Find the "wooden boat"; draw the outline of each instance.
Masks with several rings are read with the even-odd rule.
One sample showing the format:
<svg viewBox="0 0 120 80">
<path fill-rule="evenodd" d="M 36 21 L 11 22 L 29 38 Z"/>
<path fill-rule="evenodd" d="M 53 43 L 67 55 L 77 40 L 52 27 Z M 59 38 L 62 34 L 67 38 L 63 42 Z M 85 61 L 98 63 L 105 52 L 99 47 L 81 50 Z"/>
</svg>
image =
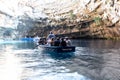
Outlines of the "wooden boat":
<svg viewBox="0 0 120 80">
<path fill-rule="evenodd" d="M 65 47 L 57 46 L 50 46 L 40 45 L 38 46 L 44 50 L 42 51 L 51 52 L 59 53 L 68 52 L 75 52 L 75 46 L 69 46 Z"/>
</svg>

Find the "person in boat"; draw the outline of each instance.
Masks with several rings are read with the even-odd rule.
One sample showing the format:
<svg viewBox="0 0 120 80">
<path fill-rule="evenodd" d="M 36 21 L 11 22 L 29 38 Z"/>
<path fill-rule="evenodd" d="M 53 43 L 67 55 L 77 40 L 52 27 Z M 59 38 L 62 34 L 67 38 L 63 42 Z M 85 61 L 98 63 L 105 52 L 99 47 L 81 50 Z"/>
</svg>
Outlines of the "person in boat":
<svg viewBox="0 0 120 80">
<path fill-rule="evenodd" d="M 51 31 L 47 37 L 48 40 L 54 38 L 55 38 L 55 34 Z"/>
<path fill-rule="evenodd" d="M 40 38 L 38 42 L 40 46 L 41 45 L 44 45 L 44 41 L 43 38 Z"/>
<path fill-rule="evenodd" d="M 60 46 L 65 47 L 67 46 L 67 44 L 65 40 L 63 39 L 65 38 L 62 38 L 60 44 Z"/>
<path fill-rule="evenodd" d="M 45 45 L 50 46 L 51 46 L 51 43 L 53 47 L 53 42 L 55 38 L 55 34 L 51 31 L 47 37 L 47 44 Z"/>
<path fill-rule="evenodd" d="M 54 47 L 54 38 L 52 38 L 50 43 L 52 47 L 53 45 Z"/>
<path fill-rule="evenodd" d="M 46 46 L 54 46 L 54 38 L 50 38 L 52 39 L 47 40 Z"/>
<path fill-rule="evenodd" d="M 43 39 L 44 44 L 47 44 L 47 40 L 48 39 L 44 38 Z"/>
<path fill-rule="evenodd" d="M 45 45 L 47 43 L 46 38 L 43 38 L 41 37 L 38 42 L 39 45 Z"/>
<path fill-rule="evenodd" d="M 35 36 L 33 39 L 34 43 L 35 42 L 38 46 L 39 44 L 40 37 L 39 36 Z"/>
<path fill-rule="evenodd" d="M 65 37 L 65 39 L 67 46 L 72 46 L 71 40 L 67 37 Z"/>
<path fill-rule="evenodd" d="M 60 46 L 60 38 L 58 36 L 54 42 L 54 46 Z"/>
</svg>

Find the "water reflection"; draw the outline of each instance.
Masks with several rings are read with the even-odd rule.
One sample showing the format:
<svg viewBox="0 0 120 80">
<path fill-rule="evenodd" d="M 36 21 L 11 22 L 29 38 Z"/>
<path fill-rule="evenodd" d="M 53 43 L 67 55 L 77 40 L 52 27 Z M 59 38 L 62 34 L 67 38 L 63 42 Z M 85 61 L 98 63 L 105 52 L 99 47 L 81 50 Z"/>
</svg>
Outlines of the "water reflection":
<svg viewBox="0 0 120 80">
<path fill-rule="evenodd" d="M 77 73 L 66 73 L 68 74 L 64 73 L 60 74 L 59 73 L 57 74 L 48 74 L 44 76 L 40 77 L 40 76 L 33 77 L 29 80 L 41 80 L 39 79 L 44 80 L 91 80 L 84 77 L 85 76 L 80 75 Z"/>
<path fill-rule="evenodd" d="M 118 49 L 120 44 L 119 41 L 113 40 L 87 40 L 81 39 L 83 40 L 72 40 L 72 41 L 75 46 L 84 47 L 94 48 L 98 48 L 101 49 L 99 48 L 106 49 L 116 49 L 114 48 Z"/>
<path fill-rule="evenodd" d="M 12 46 L 8 46 L 3 49 L 5 50 L 1 52 L 2 56 L 0 56 L 0 65 L 1 63 L 0 68 L 0 80 L 21 80 L 20 76 L 21 78 L 22 68 L 20 66 L 20 60 L 14 55 L 12 49 L 11 51 Z"/>
<path fill-rule="evenodd" d="M 91 41 L 91 42 L 86 40 L 86 41 L 79 40 L 77 41 L 73 41 L 73 43 L 77 46 L 76 48 L 76 52 L 72 53 L 64 54 L 57 54 L 43 53 L 41 49 L 37 49 L 34 44 L 34 43 L 19 42 L 5 43 L 3 44 L 2 42 L 0 45 L 1 46 L 0 49 L 0 80 L 45 80 L 119 80 L 120 78 L 119 74 L 120 74 L 120 52 L 119 40 L 118 42 L 96 41 Z M 114 46 L 116 47 L 111 47 L 109 46 Z M 87 45 L 88 43 L 88 47 Z"/>
<path fill-rule="evenodd" d="M 36 46 L 36 44 L 32 42 L 16 41 L 12 40 L 10 41 L 1 41 L 0 44 L 1 48 L 0 49 L 4 49 L 5 48 L 9 45 L 9 46 L 13 46 L 14 49 L 34 49 Z"/>
<path fill-rule="evenodd" d="M 119 43 L 120 45 L 119 41 L 99 40 L 98 41 L 94 40 L 90 41 L 92 40 L 84 40 L 86 41 L 81 40 L 77 42 L 77 43 L 73 41 L 75 45 L 76 43 L 77 45 L 76 58 L 75 57 L 73 62 L 77 64 L 66 65 L 70 70 L 74 71 L 78 71 L 79 73 L 87 76 L 93 80 L 119 80 L 120 78 L 120 76 L 117 74 L 120 74 L 120 55 L 119 51 L 120 53 L 120 48 L 118 47 L 120 47 Z M 69 61 L 68 62 L 69 64 Z M 80 67 L 77 67 L 78 66 Z"/>
</svg>

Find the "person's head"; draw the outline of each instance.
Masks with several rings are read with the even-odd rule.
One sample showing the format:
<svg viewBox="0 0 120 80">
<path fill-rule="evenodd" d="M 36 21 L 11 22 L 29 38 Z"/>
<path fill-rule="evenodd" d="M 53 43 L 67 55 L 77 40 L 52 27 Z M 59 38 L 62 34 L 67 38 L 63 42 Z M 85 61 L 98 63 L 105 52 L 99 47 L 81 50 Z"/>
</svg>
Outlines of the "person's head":
<svg viewBox="0 0 120 80">
<path fill-rule="evenodd" d="M 58 36 L 56 40 L 60 40 L 60 38 Z"/>
<path fill-rule="evenodd" d="M 54 38 L 51 38 L 52 41 L 54 41 Z"/>
<path fill-rule="evenodd" d="M 51 32 L 50 30 L 50 34 L 53 34 L 52 30 Z"/>
<path fill-rule="evenodd" d="M 61 41 L 64 41 L 64 38 L 61 38 Z"/>
<path fill-rule="evenodd" d="M 70 38 L 66 37 L 64 38 L 67 40 Z"/>
</svg>

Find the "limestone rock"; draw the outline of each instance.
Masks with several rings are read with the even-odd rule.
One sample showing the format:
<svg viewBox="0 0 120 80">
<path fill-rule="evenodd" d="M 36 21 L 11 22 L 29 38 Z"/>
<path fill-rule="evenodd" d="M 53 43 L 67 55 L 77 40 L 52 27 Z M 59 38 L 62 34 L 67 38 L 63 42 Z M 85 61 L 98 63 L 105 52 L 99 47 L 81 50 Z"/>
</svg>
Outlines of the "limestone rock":
<svg viewBox="0 0 120 80">
<path fill-rule="evenodd" d="M 96 27 L 104 26 L 107 30 L 107 27 L 116 27 L 116 24 L 119 24 L 120 20 L 120 0 L 0 0 L 0 26 L 5 27 L 10 27 L 14 28 L 19 27 L 19 29 L 22 24 L 22 27 L 29 27 L 24 29 L 31 29 L 32 25 L 33 27 L 38 27 L 38 26 L 34 26 L 39 23 L 39 27 L 48 26 L 60 26 L 62 25 L 70 27 L 68 26 L 72 24 L 73 24 L 72 28 L 71 28 L 69 29 L 74 29 L 70 31 L 67 30 L 70 30 L 66 28 L 65 32 L 63 33 L 70 32 L 80 31 L 81 25 L 87 27 L 85 26 L 90 27 L 94 24 L 92 27 L 98 26 Z M 97 21 L 97 23 L 83 23 L 81 24 L 82 21 L 86 21 L 92 20 L 96 22 L 97 17 L 101 18 Z M 112 31 L 114 32 L 112 33 L 116 32 L 117 36 L 119 33 L 115 30 L 119 30 L 117 29 Z M 111 31 L 110 29 L 110 33 L 106 32 L 106 34 L 109 34 L 113 36 Z M 25 22 L 27 21 L 28 23 Z M 44 21 L 41 21 L 42 20 Z"/>
</svg>

